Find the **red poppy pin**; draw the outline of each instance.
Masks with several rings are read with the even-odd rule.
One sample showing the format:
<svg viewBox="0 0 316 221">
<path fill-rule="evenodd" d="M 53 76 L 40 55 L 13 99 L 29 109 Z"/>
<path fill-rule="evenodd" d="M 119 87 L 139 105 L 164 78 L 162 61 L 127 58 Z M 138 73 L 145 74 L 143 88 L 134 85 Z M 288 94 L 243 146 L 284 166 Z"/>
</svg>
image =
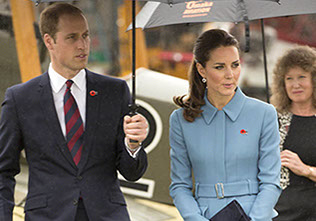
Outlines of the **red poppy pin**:
<svg viewBox="0 0 316 221">
<path fill-rule="evenodd" d="M 90 91 L 90 96 L 94 97 L 95 96 L 99 93 L 98 92 L 93 90 Z"/>
<path fill-rule="evenodd" d="M 242 134 L 246 134 L 249 133 L 245 130 L 243 129 L 239 132 Z"/>
</svg>

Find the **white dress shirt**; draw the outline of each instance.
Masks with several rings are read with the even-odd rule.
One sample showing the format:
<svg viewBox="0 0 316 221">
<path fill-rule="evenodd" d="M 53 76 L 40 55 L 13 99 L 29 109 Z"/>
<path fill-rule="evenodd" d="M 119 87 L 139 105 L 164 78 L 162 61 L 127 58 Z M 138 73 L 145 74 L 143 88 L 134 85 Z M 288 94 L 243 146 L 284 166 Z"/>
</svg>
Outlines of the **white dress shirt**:
<svg viewBox="0 0 316 221">
<path fill-rule="evenodd" d="M 48 70 L 51 86 L 56 110 L 62 131 L 66 138 L 65 116 L 64 111 L 64 102 L 63 104 L 65 89 L 66 91 L 66 81 L 69 80 L 65 78 L 59 74 L 53 69 L 51 63 Z M 75 77 L 71 79 L 74 82 L 71 87 L 71 92 L 75 99 L 78 106 L 83 123 L 85 129 L 86 111 L 86 72 L 83 68 Z"/>
<path fill-rule="evenodd" d="M 51 84 L 55 107 L 56 109 L 61 129 L 65 138 L 66 138 L 66 129 L 65 122 L 64 105 L 63 101 L 64 99 L 64 95 L 66 88 L 66 81 L 69 80 L 65 78 L 59 74 L 53 69 L 52 64 L 49 65 L 48 73 L 50 80 L 50 84 Z M 85 129 L 86 113 L 86 72 L 83 68 L 75 77 L 71 79 L 74 82 L 70 88 L 71 92 L 74 97 L 79 109 L 79 110 L 83 123 Z M 125 139 L 125 144 L 129 154 L 135 158 L 140 149 L 138 147 L 135 151 L 130 150 Z"/>
</svg>

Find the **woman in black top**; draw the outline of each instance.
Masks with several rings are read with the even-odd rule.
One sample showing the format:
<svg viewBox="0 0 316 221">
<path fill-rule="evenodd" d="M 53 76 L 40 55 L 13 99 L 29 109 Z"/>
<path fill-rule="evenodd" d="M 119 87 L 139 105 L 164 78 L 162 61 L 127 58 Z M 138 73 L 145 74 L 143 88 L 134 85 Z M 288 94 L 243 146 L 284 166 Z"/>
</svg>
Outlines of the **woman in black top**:
<svg viewBox="0 0 316 221">
<path fill-rule="evenodd" d="M 274 70 L 274 80 L 271 101 L 275 106 L 278 111 L 281 141 L 280 141 L 282 170 L 281 171 L 281 184 L 283 191 L 276 207 L 280 215 L 273 220 L 278 221 L 316 221 L 316 143 L 316 53 L 315 49 L 305 46 L 299 46 L 286 52 L 278 61 Z"/>
</svg>

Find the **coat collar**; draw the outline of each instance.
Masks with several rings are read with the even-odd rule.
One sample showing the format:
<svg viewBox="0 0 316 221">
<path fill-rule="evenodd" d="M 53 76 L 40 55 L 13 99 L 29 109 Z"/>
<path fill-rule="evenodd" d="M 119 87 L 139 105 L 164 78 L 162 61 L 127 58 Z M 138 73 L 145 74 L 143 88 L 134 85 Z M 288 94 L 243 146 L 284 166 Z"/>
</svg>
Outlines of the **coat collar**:
<svg viewBox="0 0 316 221">
<path fill-rule="evenodd" d="M 229 117 L 231 121 L 235 121 L 239 115 L 245 102 L 246 98 L 246 97 L 240 89 L 241 88 L 237 87 L 236 93 L 226 106 L 223 109 L 224 113 Z M 203 118 L 207 124 L 211 123 L 216 114 L 219 110 L 216 108 L 208 101 L 207 96 L 207 90 L 204 97 L 205 103 L 205 105 L 201 107 L 201 110 L 203 110 L 202 115 Z"/>
<path fill-rule="evenodd" d="M 49 67 L 48 74 L 49 76 L 52 89 L 55 93 L 57 93 L 64 87 L 66 82 L 68 79 L 65 78 L 53 69 L 52 64 L 50 64 Z M 81 69 L 76 76 L 71 79 L 79 90 L 84 91 L 86 87 L 86 74 L 87 70 L 85 69 Z"/>
</svg>

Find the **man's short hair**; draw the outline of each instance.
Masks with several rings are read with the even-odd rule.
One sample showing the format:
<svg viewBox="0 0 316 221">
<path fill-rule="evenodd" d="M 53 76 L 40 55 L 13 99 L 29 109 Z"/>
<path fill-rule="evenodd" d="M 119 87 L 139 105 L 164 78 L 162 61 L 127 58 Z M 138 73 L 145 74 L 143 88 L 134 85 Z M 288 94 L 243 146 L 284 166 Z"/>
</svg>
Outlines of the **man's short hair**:
<svg viewBox="0 0 316 221">
<path fill-rule="evenodd" d="M 44 9 L 40 15 L 40 20 L 39 25 L 42 38 L 43 38 L 45 34 L 47 34 L 53 38 L 55 41 L 56 34 L 58 31 L 59 18 L 63 15 L 72 15 L 76 16 L 79 15 L 83 15 L 83 12 L 78 8 L 77 7 L 67 3 L 56 3 L 51 5 Z"/>
</svg>

